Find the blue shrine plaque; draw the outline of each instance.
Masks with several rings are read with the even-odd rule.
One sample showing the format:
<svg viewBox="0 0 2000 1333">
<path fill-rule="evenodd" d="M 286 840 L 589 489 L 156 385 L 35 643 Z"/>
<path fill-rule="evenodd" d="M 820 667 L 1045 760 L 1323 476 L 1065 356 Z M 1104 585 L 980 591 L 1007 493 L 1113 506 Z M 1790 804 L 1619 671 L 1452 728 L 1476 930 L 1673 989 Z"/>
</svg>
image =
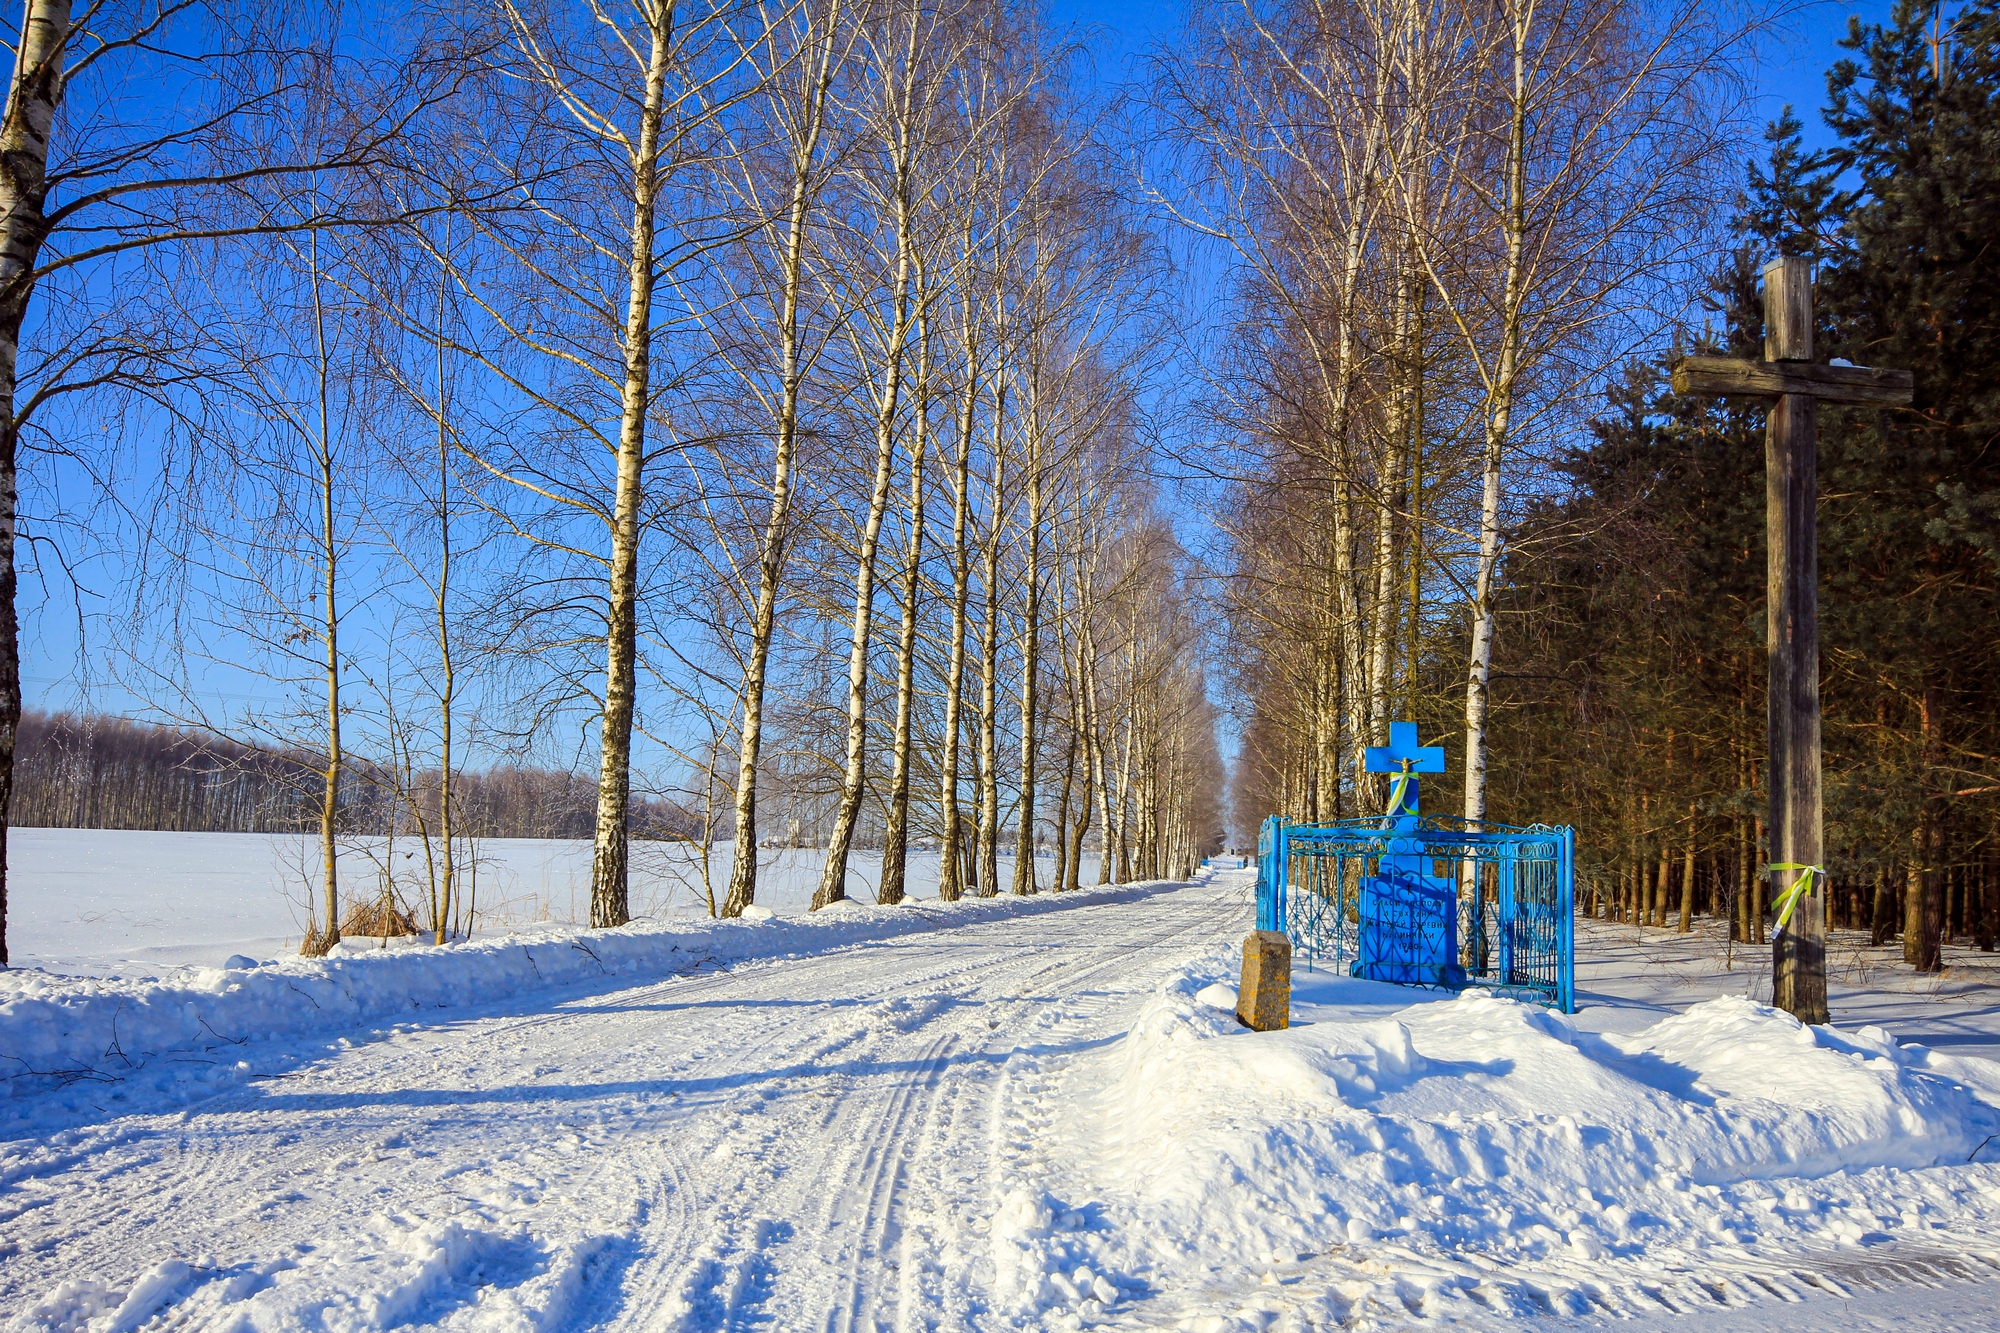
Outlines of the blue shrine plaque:
<svg viewBox="0 0 2000 1333">
<path fill-rule="evenodd" d="M 1415 723 L 1391 722 L 1390 744 L 1365 750 L 1366 771 L 1393 775 L 1383 828 L 1389 848 L 1378 859 L 1377 873 L 1363 878 L 1359 886 L 1357 956 L 1351 975 L 1371 980 L 1436 985 L 1461 985 L 1465 977 L 1457 959 L 1458 893 L 1456 879 L 1432 874 L 1431 857 L 1419 853 L 1416 836 L 1420 830 L 1419 774 L 1445 772 L 1444 749 L 1419 746 Z"/>
</svg>

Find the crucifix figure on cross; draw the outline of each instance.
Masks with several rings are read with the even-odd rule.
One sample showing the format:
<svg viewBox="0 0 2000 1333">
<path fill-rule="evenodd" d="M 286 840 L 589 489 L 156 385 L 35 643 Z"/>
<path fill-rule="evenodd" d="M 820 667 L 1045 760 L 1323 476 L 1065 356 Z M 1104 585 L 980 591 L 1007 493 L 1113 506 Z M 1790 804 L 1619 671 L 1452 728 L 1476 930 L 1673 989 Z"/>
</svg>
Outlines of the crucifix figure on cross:
<svg viewBox="0 0 2000 1333">
<path fill-rule="evenodd" d="M 1367 772 L 1395 775 L 1384 808 L 1385 817 L 1398 821 L 1414 821 L 1420 814 L 1419 788 L 1415 773 L 1445 773 L 1445 753 L 1442 747 L 1419 746 L 1417 724 L 1405 721 L 1392 721 L 1389 725 L 1389 745 L 1367 747 L 1364 754 L 1364 765 Z"/>
<path fill-rule="evenodd" d="M 1813 363 L 1812 267 L 1805 258 L 1784 257 L 1763 268 L 1766 341 L 1763 361 L 1704 356 L 1685 356 L 1672 367 L 1672 384 L 1680 394 L 1770 399 L 1766 437 L 1767 551 L 1767 785 L 1771 901 L 1790 910 L 1773 941 L 1773 1003 L 1808 1023 L 1827 1023 L 1817 584 L 1817 474 L 1816 407 L 1819 402 L 1898 407 L 1911 402 L 1913 377 L 1908 371 Z"/>
</svg>

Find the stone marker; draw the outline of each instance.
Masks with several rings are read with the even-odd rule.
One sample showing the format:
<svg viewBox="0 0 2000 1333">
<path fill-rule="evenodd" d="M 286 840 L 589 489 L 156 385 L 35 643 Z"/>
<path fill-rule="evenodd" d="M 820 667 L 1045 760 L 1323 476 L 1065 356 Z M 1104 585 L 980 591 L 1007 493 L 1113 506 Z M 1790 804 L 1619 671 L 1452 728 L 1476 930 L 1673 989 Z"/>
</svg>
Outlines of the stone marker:
<svg viewBox="0 0 2000 1333">
<path fill-rule="evenodd" d="M 1245 1026 L 1258 1031 L 1274 1031 L 1288 1028 L 1291 954 L 1290 938 L 1283 932 L 1258 930 L 1245 937 L 1236 1016 Z"/>
</svg>

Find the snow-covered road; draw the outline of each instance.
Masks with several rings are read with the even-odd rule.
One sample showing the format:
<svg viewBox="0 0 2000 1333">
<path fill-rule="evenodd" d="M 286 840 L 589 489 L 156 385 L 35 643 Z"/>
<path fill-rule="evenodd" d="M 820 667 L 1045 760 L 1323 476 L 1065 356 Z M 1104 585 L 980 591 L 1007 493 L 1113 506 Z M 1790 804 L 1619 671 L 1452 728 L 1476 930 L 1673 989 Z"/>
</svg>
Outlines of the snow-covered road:
<svg viewBox="0 0 2000 1333">
<path fill-rule="evenodd" d="M 1242 928 L 1245 888 L 1237 877 L 1208 887 L 1135 889 L 1065 911 L 1012 917 L 576 999 L 540 1013 L 498 1013 L 406 1029 L 352 1046 L 176 1114 L 132 1115 L 66 1132 L 12 1158 L 0 1224 L 0 1310 L 44 1306 L 38 1327 L 125 1312 L 115 1326 L 130 1329 L 170 1304 L 175 1327 L 223 1327 L 238 1313 L 257 1328 L 546 1327 L 843 1329 L 961 1327 L 977 1323 L 990 1265 L 975 1233 L 991 1210 L 998 1094 L 1022 1060 L 1080 1051 L 1116 1039 L 1136 1002 L 1172 967 Z"/>
<path fill-rule="evenodd" d="M 1505 1000 L 1439 1000 L 1409 1011 L 1410 991 L 1301 976 L 1303 1019 L 1289 1044 L 1244 1037 L 1193 999 L 1249 924 L 1252 875 L 1232 872 L 1188 886 L 1137 886 L 783 958 L 752 959 L 620 989 L 582 986 L 316 1044 L 244 1046 L 260 1076 L 198 1103 L 93 1117 L 40 1139 L 0 1144 L 0 1329 L 125 1333 L 141 1329 L 958 1329 L 1114 1327 L 1220 1330 L 1383 1326 L 1413 1318 L 1472 1326 L 1734 1326 L 1804 1298 L 1814 1327 L 1992 1327 L 2000 1169 L 1865 1167 L 1867 1151 L 1911 1164 L 1986 1114 L 1961 1085 L 1875 1046 L 1832 1049 L 1739 1001 L 1632 1052 Z M 1724 1089 L 1770 1064 L 1753 1046 L 1773 1034 L 1798 1059 L 1857 1090 L 1785 1145 L 1784 1107 Z M 1720 1126 L 1752 1151 L 1823 1155 L 1805 1176 L 1690 1162 L 1659 1171 L 1641 1161 Z M 1510 1091 L 1602 1109 L 1558 1116 L 1508 1110 Z M 1721 1023 L 1744 1056 L 1693 1079 Z"/>
</svg>

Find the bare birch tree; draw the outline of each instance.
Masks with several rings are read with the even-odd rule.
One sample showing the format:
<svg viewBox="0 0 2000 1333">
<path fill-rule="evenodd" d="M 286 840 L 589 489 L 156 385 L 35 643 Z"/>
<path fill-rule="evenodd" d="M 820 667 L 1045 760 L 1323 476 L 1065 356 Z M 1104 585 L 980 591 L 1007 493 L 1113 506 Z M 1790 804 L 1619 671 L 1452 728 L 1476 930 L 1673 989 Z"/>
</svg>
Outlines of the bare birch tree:
<svg viewBox="0 0 2000 1333">
<path fill-rule="evenodd" d="M 481 363 L 561 430 L 593 443 L 607 454 L 611 473 L 600 490 L 544 461 L 480 450 L 481 465 L 552 508 L 547 522 L 521 526 L 521 535 L 552 553 L 597 565 L 602 571 L 603 684 L 598 696 L 598 804 L 593 846 L 591 924 L 611 928 L 629 921 L 629 834 L 646 471 L 663 446 L 648 444 L 648 424 L 665 388 L 658 363 L 658 292 L 692 285 L 688 271 L 714 243 L 707 212 L 662 217 L 663 201 L 694 198 L 687 178 L 709 158 L 714 120 L 742 94 L 745 57 L 733 10 L 676 0 L 639 0 L 622 19 L 594 4 L 495 0 L 494 15 L 507 41 L 488 115 L 505 128 L 514 117 L 549 138 L 524 152 L 503 138 L 485 153 L 524 198 L 537 231 L 482 225 L 486 242 L 507 259 L 521 291 L 493 290 L 462 268 L 464 288 L 511 345 L 512 359 L 482 349 Z M 603 526 L 601 556 L 572 537 L 567 524 L 578 518 Z M 579 376 L 585 391 L 580 401 L 567 381 Z M 592 399 L 616 404 L 601 415 Z M 624 226 L 614 231 L 621 196 Z"/>
<path fill-rule="evenodd" d="M 1433 70 L 1422 101 L 1451 111 L 1422 118 L 1427 137 L 1404 148 L 1394 175 L 1403 198 L 1402 219 L 1444 319 L 1457 332 L 1483 397 L 1476 549 L 1470 574 L 1470 634 L 1465 699 L 1465 819 L 1483 820 L 1496 575 L 1505 542 L 1505 480 L 1511 459 L 1534 421 L 1555 421 L 1618 355 L 1617 337 L 1630 335 L 1626 304 L 1701 243 L 1713 175 L 1727 147 L 1724 58 L 1747 34 L 1698 9 L 1659 11 L 1632 5 L 1509 0 L 1494 14 L 1468 17 L 1451 7 L 1420 10 L 1404 24 L 1411 66 Z M 1463 229 L 1441 231 L 1438 218 L 1464 219 Z M 1455 77 L 1447 62 L 1467 60 L 1474 68 Z M 1424 41 L 1428 29 L 1443 29 L 1449 39 Z"/>
<path fill-rule="evenodd" d="M 881 310 L 868 292 L 850 298 L 857 316 L 846 327 L 858 343 L 857 362 L 868 368 L 874 439 L 873 477 L 857 555 L 847 683 L 845 756 L 840 797 L 821 880 L 813 901 L 815 909 L 844 898 L 848 859 L 866 785 L 867 686 L 877 555 L 892 482 L 903 404 L 904 365 L 921 315 L 912 298 L 923 262 L 919 232 L 939 165 L 934 160 L 939 145 L 935 109 L 945 89 L 939 74 L 950 65 L 938 14 L 911 3 L 863 20 L 858 63 L 866 67 L 864 94 L 872 103 L 860 117 L 870 122 L 868 151 L 854 177 L 864 207 L 881 220 L 886 239 L 858 257 L 861 273 L 888 272 Z M 907 774 L 907 726 L 905 722 L 894 758 Z M 912 447 L 912 493 L 920 498 L 921 461 Z M 928 285 L 913 295 L 917 302 L 931 298 Z M 921 419 L 912 427 L 917 440 L 924 437 Z M 898 710 L 907 710 L 907 697 L 899 691 Z M 913 633 L 913 617 L 905 613 L 906 633 Z M 868 159 L 880 154 L 879 171 Z M 912 570 L 922 551 L 911 552 Z"/>
<path fill-rule="evenodd" d="M 841 0 L 830 0 L 823 6 L 803 7 L 769 26 L 753 60 L 773 88 L 764 102 L 783 165 L 776 186 L 783 191 L 781 207 L 766 207 L 767 185 L 746 171 L 741 187 L 745 199 L 762 220 L 749 242 L 769 253 L 770 340 L 776 353 L 775 385 L 749 374 L 744 379 L 767 414 L 774 443 L 769 509 L 756 560 L 757 583 L 745 665 L 735 801 L 735 857 L 723 915 L 735 918 L 754 902 L 758 869 L 756 803 L 771 649 L 791 527 L 795 464 L 805 383 L 811 360 L 801 329 L 801 311 L 807 295 L 811 232 L 827 172 L 822 152 L 832 83 L 845 57 Z"/>
<path fill-rule="evenodd" d="M 289 13 L 198 4 L 193 0 L 92 4 L 79 16 L 69 0 L 27 0 L 10 35 L 13 60 L 5 112 L 0 114 L 0 966 L 6 963 L 5 813 L 11 801 L 14 745 L 21 710 L 17 548 L 21 511 L 20 464 L 31 421 L 47 404 L 93 388 L 147 380 L 149 356 L 128 341 L 74 342 L 50 359 L 22 340 L 38 296 L 59 283 L 79 293 L 118 256 L 224 238 L 349 225 L 375 217 L 341 209 L 305 216 L 249 198 L 260 189 L 321 175 L 364 172 L 383 163 L 408 124 L 450 88 L 450 69 L 389 58 L 376 67 L 350 60 L 334 80 L 328 34 L 297 24 Z M 152 105 L 167 115 L 130 116 L 123 100 L 162 84 L 177 91 Z M 296 115 L 309 94 L 339 107 L 339 114 Z"/>
</svg>

